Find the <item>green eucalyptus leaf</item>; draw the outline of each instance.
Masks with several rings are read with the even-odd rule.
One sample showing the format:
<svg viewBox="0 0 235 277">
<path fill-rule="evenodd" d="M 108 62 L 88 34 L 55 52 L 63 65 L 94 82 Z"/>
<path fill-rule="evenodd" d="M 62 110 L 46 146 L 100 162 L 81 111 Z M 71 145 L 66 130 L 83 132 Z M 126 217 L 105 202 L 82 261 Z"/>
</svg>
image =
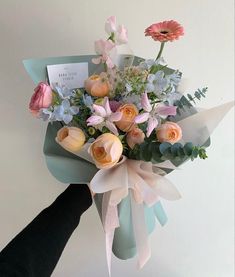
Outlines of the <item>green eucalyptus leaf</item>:
<svg viewBox="0 0 235 277">
<path fill-rule="evenodd" d="M 193 158 L 197 158 L 199 153 L 199 151 L 197 147 L 194 147 L 192 152 L 192 156 Z"/>
<path fill-rule="evenodd" d="M 145 161 L 151 161 L 152 157 L 152 154 L 150 149 L 149 148 L 149 144 L 145 143 L 144 143 L 140 145 L 141 159 Z"/>
<path fill-rule="evenodd" d="M 160 144 L 159 149 L 160 153 L 163 154 L 164 154 L 164 153 L 167 149 L 171 147 L 171 143 L 165 142 L 164 142 Z"/>
<path fill-rule="evenodd" d="M 191 156 L 193 151 L 193 147 L 194 147 L 192 143 L 190 142 L 189 142 L 185 144 L 183 148 L 185 153 L 187 156 Z"/>
<path fill-rule="evenodd" d="M 177 156 L 177 152 L 179 148 L 182 148 L 182 144 L 180 143 L 176 143 L 170 146 L 172 147 L 169 149 L 171 149 L 171 153 L 172 153 L 174 157 Z"/>
</svg>

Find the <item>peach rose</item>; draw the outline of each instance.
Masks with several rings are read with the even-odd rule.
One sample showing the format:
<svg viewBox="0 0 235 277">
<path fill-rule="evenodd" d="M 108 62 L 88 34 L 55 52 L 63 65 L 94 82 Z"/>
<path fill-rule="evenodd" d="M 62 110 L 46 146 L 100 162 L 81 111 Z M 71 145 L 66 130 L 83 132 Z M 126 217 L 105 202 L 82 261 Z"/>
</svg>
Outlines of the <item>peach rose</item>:
<svg viewBox="0 0 235 277">
<path fill-rule="evenodd" d="M 121 142 L 120 139 L 116 136 L 110 133 L 105 133 L 97 138 L 91 145 L 88 151 L 94 160 L 95 163 L 97 168 L 103 169 L 107 169 L 112 167 L 119 162 L 121 156 L 123 151 L 123 147 Z"/>
<path fill-rule="evenodd" d="M 135 128 L 133 129 L 129 132 L 128 132 L 126 140 L 128 145 L 132 150 L 136 144 L 140 144 L 144 142 L 145 135 L 143 131 L 142 130 L 138 128 Z"/>
<path fill-rule="evenodd" d="M 117 111 L 120 112 L 122 112 L 122 117 L 120 121 L 118 121 L 115 123 L 117 127 L 121 130 L 125 132 L 128 132 L 132 130 L 136 126 L 134 120 L 135 122 L 135 118 L 138 114 L 138 110 L 134 104 L 125 104 L 120 107 L 119 107 Z"/>
<path fill-rule="evenodd" d="M 157 138 L 160 142 L 164 142 L 175 143 L 179 141 L 182 137 L 182 131 L 179 125 L 173 122 L 166 122 L 160 126 L 156 131 Z"/>
<path fill-rule="evenodd" d="M 29 108 L 31 112 L 34 116 L 37 116 L 41 108 L 47 108 L 51 105 L 53 97 L 53 94 L 51 88 L 48 84 L 42 82 L 41 81 L 35 89 L 34 88 L 34 93 L 31 98 L 29 106 Z"/>
<path fill-rule="evenodd" d="M 84 85 L 87 92 L 93 96 L 98 97 L 102 97 L 107 96 L 110 90 L 110 85 L 107 79 L 101 74 L 102 75 L 93 75 L 86 79 Z"/>
<path fill-rule="evenodd" d="M 64 127 L 60 129 L 57 133 L 56 142 L 62 146 L 65 149 L 70 152 L 76 152 L 80 150 L 84 144 L 86 139 L 85 136 L 83 132 L 80 128 L 74 127 L 70 127 L 64 126 Z"/>
</svg>

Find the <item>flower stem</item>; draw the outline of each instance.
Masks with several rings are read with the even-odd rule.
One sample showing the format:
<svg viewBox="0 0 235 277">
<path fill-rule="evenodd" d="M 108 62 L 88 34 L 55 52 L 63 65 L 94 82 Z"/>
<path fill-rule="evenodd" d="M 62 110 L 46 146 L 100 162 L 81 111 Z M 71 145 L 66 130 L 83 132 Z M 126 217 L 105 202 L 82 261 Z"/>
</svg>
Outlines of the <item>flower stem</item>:
<svg viewBox="0 0 235 277">
<path fill-rule="evenodd" d="M 161 44 L 159 52 L 157 56 L 156 60 L 160 58 L 164 48 L 165 42 L 161 42 Z"/>
</svg>

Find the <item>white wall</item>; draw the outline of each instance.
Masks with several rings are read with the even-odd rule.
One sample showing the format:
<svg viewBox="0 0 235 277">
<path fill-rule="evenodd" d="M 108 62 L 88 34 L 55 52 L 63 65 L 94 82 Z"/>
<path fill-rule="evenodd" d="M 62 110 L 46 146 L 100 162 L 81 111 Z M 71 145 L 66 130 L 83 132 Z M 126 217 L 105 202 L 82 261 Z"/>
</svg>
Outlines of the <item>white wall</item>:
<svg viewBox="0 0 235 277">
<path fill-rule="evenodd" d="M 124 23 L 129 29 L 130 44 L 136 55 L 153 58 L 156 54 L 158 45 L 149 38 L 144 38 L 143 31 L 151 23 L 167 19 L 176 19 L 185 26 L 185 36 L 177 42 L 167 44 L 164 57 L 172 67 L 180 69 L 190 80 L 189 90 L 206 85 L 209 87 L 208 97 L 199 105 L 206 108 L 231 100 L 233 96 L 233 79 L 234 75 L 233 62 L 234 55 L 233 50 L 233 1 L 193 0 L 147 0 L 143 1 L 133 0 L 105 0 L 101 1 L 87 0 L 43 0 L 39 1 L 25 0 L 0 0 L 0 125 L 0 168 L 1 172 L 0 193 L 0 249 L 43 209 L 53 201 L 57 195 L 65 189 L 65 185 L 59 183 L 47 172 L 42 152 L 42 148 L 46 125 L 31 117 L 27 109 L 28 102 L 34 87 L 32 82 L 25 72 L 21 62 L 24 58 L 84 54 L 93 53 L 93 41 L 104 35 L 103 26 L 105 19 L 110 15 L 116 15 L 120 23 Z M 113 276 L 184 277 L 233 277 L 233 173 L 234 166 L 233 161 L 234 145 L 233 112 L 230 112 L 212 135 L 212 146 L 208 149 L 209 159 L 205 161 L 198 160 L 193 163 L 189 162 L 183 166 L 181 171 L 176 171 L 169 176 L 181 192 L 183 197 L 179 202 L 163 202 L 169 216 L 169 221 L 166 227 L 157 229 L 151 237 L 152 247 L 152 259 L 140 273 L 135 268 L 135 260 L 124 262 L 113 257 Z M 57 277 L 63 276 L 101 277 L 108 276 L 106 266 L 104 237 L 95 207 L 92 207 L 84 216 L 78 228 L 69 242 L 53 275 Z"/>
</svg>

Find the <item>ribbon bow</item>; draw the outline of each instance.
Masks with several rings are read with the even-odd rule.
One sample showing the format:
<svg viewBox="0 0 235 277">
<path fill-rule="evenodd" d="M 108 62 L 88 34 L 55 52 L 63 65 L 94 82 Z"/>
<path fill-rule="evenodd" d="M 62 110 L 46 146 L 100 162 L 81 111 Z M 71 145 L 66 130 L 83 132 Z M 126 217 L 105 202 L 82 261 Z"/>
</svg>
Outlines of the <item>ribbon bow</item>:
<svg viewBox="0 0 235 277">
<path fill-rule="evenodd" d="M 180 194 L 173 184 L 167 179 L 163 175 L 167 174 L 160 168 L 175 169 L 177 168 L 169 161 L 157 164 L 136 160 L 131 160 L 123 156 L 121 161 L 113 167 L 109 169 L 102 169 L 98 171 L 91 181 L 90 184 L 91 189 L 96 193 L 104 193 L 102 205 L 102 222 L 106 236 L 106 252 L 109 274 L 111 276 L 111 261 L 112 247 L 115 229 L 119 226 L 118 210 L 117 206 L 130 192 L 131 200 L 132 222 L 138 256 L 138 269 L 142 268 L 151 256 L 151 251 L 148 240 L 148 232 L 145 224 L 144 205 L 150 207 L 158 202 L 160 197 L 169 200 L 175 200 L 180 198 Z"/>
</svg>

